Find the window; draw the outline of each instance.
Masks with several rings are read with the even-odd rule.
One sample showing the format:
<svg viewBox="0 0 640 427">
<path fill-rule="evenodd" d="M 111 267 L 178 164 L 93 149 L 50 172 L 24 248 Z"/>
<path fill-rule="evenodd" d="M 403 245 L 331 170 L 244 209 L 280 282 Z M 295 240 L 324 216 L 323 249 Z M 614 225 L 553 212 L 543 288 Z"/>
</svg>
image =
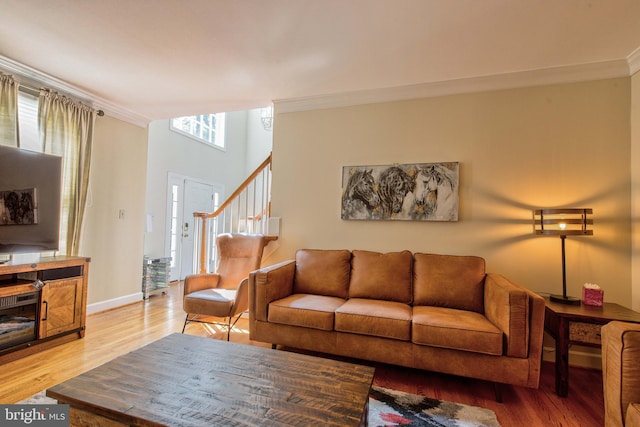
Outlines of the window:
<svg viewBox="0 0 640 427">
<path fill-rule="evenodd" d="M 210 144 L 219 148 L 225 148 L 225 113 L 217 113 L 213 114 L 207 114 L 192 116 L 175 118 L 171 120 L 170 128 L 173 130 L 203 142 Z"/>
<path fill-rule="evenodd" d="M 18 113 L 19 143 L 19 148 L 36 152 L 43 152 L 42 142 L 39 135 L 38 113 L 39 105 L 39 94 L 28 89 L 24 89 L 20 87 L 18 93 Z M 63 253 L 67 245 L 67 233 L 59 232 L 59 253 Z M 63 194 L 61 205 L 61 213 L 65 212 L 64 204 L 66 199 Z M 61 228 L 65 220 L 61 214 L 60 222 Z"/>
<path fill-rule="evenodd" d="M 38 132 L 38 112 L 39 96 L 22 90 L 18 91 L 18 122 L 20 137 L 20 148 L 32 151 L 42 152 L 42 147 Z"/>
</svg>

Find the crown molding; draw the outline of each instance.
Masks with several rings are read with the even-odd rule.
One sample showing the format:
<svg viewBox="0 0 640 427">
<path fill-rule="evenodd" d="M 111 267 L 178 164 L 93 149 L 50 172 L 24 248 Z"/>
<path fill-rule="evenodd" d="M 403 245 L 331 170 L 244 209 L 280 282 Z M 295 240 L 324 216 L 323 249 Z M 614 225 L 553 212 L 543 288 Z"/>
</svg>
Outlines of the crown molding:
<svg viewBox="0 0 640 427">
<path fill-rule="evenodd" d="M 296 98 L 274 100 L 274 105 L 278 113 L 345 107 L 357 105 L 442 96 L 505 89 L 577 82 L 630 76 L 631 63 L 626 60 L 614 60 L 602 62 L 498 74 L 411 85 L 378 89 Z M 635 51 L 634 62 L 640 69 L 640 54 Z"/>
<path fill-rule="evenodd" d="M 106 115 L 129 123 L 141 127 L 146 128 L 151 119 L 135 113 L 94 94 L 81 89 L 40 71 L 17 62 L 9 58 L 0 55 L 0 70 L 13 75 L 15 79 L 22 84 L 36 88 L 45 87 L 65 94 L 91 106 L 93 108 L 103 110 Z"/>
<path fill-rule="evenodd" d="M 639 47 L 627 57 L 627 60 L 629 64 L 630 75 L 634 75 L 636 72 L 640 71 L 640 47 Z"/>
<path fill-rule="evenodd" d="M 278 113 L 345 107 L 358 105 L 451 95 L 487 91 L 605 79 L 627 77 L 640 71 L 640 47 L 625 59 L 499 74 L 385 88 L 294 98 L 274 100 L 274 105 Z M 143 128 L 147 126 L 151 119 L 133 112 L 101 97 L 72 85 L 54 77 L 0 55 L 0 70 L 14 75 L 17 80 L 26 85 L 38 87 L 43 86 L 64 93 L 103 111 L 109 116 Z"/>
</svg>

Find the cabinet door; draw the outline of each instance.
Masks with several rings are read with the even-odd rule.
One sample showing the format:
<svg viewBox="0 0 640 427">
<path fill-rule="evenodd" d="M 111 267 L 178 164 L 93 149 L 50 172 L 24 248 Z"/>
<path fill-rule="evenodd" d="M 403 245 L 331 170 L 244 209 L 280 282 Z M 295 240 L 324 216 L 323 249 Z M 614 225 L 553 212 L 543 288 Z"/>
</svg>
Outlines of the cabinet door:
<svg viewBox="0 0 640 427">
<path fill-rule="evenodd" d="M 41 298 L 40 321 L 38 335 L 40 339 L 52 336 L 81 327 L 82 304 L 83 298 L 82 277 L 47 281 L 41 292 Z"/>
</svg>

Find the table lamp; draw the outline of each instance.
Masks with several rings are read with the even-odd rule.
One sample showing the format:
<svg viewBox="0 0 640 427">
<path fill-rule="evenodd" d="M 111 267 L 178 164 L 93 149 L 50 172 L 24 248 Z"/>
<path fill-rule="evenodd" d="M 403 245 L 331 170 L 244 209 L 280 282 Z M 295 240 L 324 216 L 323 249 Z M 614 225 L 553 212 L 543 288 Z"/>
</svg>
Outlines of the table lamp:
<svg viewBox="0 0 640 427">
<path fill-rule="evenodd" d="M 558 209 L 539 209 L 533 211 L 533 215 L 534 233 L 538 235 L 551 235 L 560 236 L 561 240 L 562 258 L 562 268 L 563 290 L 562 295 L 550 295 L 550 300 L 556 302 L 565 304 L 580 305 L 581 302 L 579 298 L 567 296 L 566 288 L 565 247 L 565 240 L 568 235 L 573 235 L 586 236 L 593 235 L 593 211 L 589 208 L 562 208 Z"/>
</svg>

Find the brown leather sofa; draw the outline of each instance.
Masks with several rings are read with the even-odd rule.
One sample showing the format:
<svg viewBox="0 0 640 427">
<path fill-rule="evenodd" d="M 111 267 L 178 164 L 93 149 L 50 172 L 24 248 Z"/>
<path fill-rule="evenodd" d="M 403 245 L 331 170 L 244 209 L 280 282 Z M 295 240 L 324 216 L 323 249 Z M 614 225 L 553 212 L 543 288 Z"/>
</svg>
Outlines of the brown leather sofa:
<svg viewBox="0 0 640 427">
<path fill-rule="evenodd" d="M 250 339 L 290 347 L 470 377 L 489 381 L 537 388 L 539 384 L 544 320 L 544 299 L 498 274 L 486 273 L 484 259 L 473 256 L 457 256 L 403 252 L 384 253 L 356 250 L 305 250 L 297 251 L 295 259 L 259 269 L 249 274 Z"/>
<path fill-rule="evenodd" d="M 601 327 L 603 380 L 605 412 L 605 427 L 611 427 L 627 426 L 625 427 L 640 426 L 640 324 L 614 321 Z"/>
</svg>

